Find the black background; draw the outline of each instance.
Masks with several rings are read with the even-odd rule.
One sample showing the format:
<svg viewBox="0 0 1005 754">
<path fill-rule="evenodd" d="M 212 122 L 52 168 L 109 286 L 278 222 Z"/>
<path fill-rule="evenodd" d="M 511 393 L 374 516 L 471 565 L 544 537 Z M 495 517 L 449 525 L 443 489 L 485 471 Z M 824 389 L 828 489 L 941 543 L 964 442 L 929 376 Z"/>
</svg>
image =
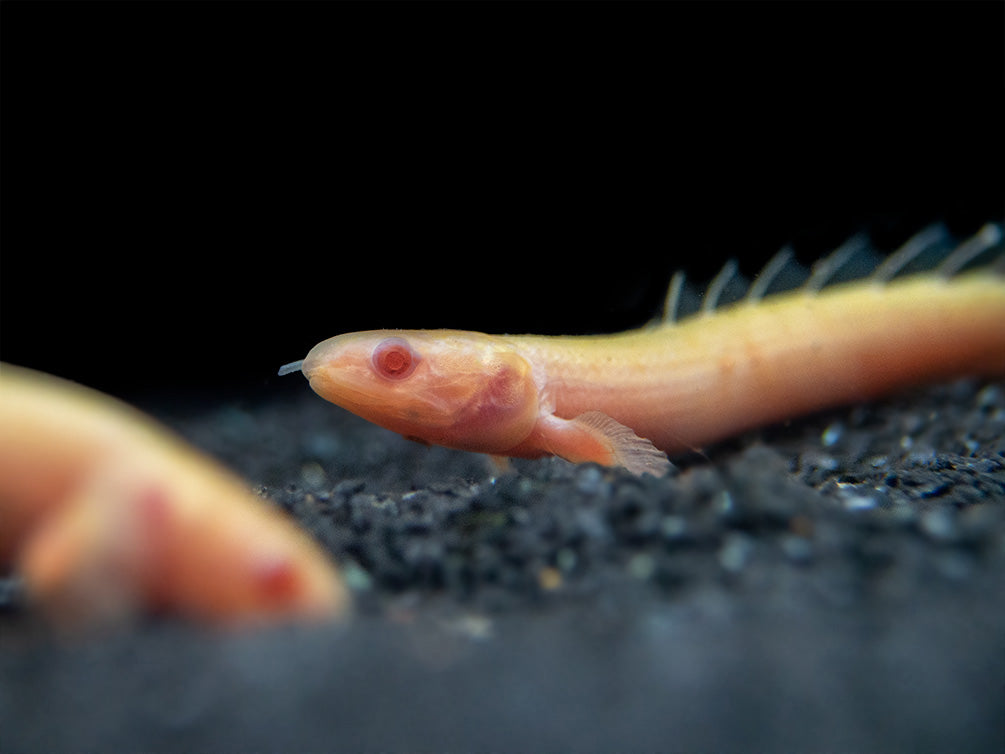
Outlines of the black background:
<svg viewBox="0 0 1005 754">
<path fill-rule="evenodd" d="M 344 331 L 385 327 L 453 327 L 500 332 L 597 332 L 639 325 L 656 312 L 673 269 L 707 280 L 729 256 L 739 257 L 747 275 L 786 242 L 806 264 L 861 229 L 888 250 L 928 223 L 941 220 L 963 234 L 1001 216 L 1005 205 L 1003 4 L 930 4 L 164 4 L 2 3 L 2 200 L 0 358 L 70 377 L 137 401 L 151 394 L 214 396 L 285 390 L 275 368 L 305 355 L 314 343 Z"/>
</svg>

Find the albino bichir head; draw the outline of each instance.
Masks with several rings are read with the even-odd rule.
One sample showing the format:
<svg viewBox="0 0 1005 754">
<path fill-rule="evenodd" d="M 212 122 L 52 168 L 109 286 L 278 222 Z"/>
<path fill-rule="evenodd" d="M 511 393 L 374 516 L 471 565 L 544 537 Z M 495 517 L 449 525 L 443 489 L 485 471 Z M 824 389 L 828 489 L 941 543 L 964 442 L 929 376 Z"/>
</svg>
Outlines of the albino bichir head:
<svg viewBox="0 0 1005 754">
<path fill-rule="evenodd" d="M 538 416 L 537 389 L 528 362 L 500 339 L 470 332 L 435 330 L 376 330 L 335 336 L 316 345 L 302 362 L 284 366 L 280 374 L 300 368 L 318 395 L 372 422 L 413 439 L 472 451 L 495 452 L 517 445 L 531 433 Z"/>
</svg>

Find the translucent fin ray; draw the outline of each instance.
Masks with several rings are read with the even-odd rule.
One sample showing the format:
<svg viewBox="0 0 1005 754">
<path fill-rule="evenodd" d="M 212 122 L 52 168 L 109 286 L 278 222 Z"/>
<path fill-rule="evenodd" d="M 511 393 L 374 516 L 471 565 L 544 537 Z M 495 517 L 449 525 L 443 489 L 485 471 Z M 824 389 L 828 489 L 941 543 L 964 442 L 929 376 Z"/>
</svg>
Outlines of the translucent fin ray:
<svg viewBox="0 0 1005 754">
<path fill-rule="evenodd" d="M 1002 240 L 1002 231 L 1001 226 L 993 223 L 988 223 L 983 226 L 978 233 L 955 248 L 937 269 L 937 274 L 945 278 L 950 278 L 966 268 L 969 263 L 976 259 L 982 254 L 998 245 Z"/>
<path fill-rule="evenodd" d="M 810 276 L 804 285 L 803 290 L 810 293 L 816 293 L 823 289 L 828 283 L 833 283 L 839 271 L 858 253 L 866 248 L 868 241 L 866 234 L 860 233 L 853 236 L 833 252 L 813 265 Z"/>
<path fill-rule="evenodd" d="M 718 308 L 720 300 L 724 291 L 731 281 L 736 277 L 738 269 L 738 262 L 734 259 L 729 259 L 709 285 L 702 303 L 701 312 L 703 316 L 710 314 Z"/>
<path fill-rule="evenodd" d="M 886 284 L 903 272 L 908 266 L 924 252 L 939 244 L 945 244 L 949 239 L 949 233 L 945 225 L 940 223 L 927 227 L 910 238 L 898 249 L 889 256 L 876 268 L 871 277 L 876 284 Z"/>
<path fill-rule="evenodd" d="M 683 271 L 678 270 L 672 277 L 664 303 L 663 308 L 662 322 L 667 323 L 677 322 L 681 298 L 685 283 L 685 275 Z"/>
<path fill-rule="evenodd" d="M 749 288 L 746 299 L 749 303 L 755 303 L 764 298 L 781 273 L 793 260 L 794 252 L 790 246 L 785 246 L 773 256 L 754 280 Z"/>
</svg>

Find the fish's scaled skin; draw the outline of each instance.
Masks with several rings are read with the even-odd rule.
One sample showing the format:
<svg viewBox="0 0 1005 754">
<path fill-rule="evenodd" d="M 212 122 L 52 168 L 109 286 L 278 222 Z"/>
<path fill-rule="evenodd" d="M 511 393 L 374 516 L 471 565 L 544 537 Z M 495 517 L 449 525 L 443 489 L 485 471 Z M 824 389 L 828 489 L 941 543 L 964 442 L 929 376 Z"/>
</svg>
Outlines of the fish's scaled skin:
<svg viewBox="0 0 1005 754">
<path fill-rule="evenodd" d="M 11 563 L 24 578 L 29 598 L 60 625 L 71 627 L 118 622 L 148 610 L 163 611 L 208 624 L 238 626 L 280 620 L 329 619 L 346 613 L 349 597 L 339 575 L 322 551 L 288 519 L 254 496 L 241 481 L 181 442 L 139 412 L 95 391 L 37 372 L 4 364 L 0 366 L 0 563 Z"/>
<path fill-rule="evenodd" d="M 575 462 L 590 461 L 658 475 L 670 468 L 666 454 L 694 450 L 738 432 L 825 408 L 874 398 L 913 384 L 961 376 L 1005 376 L 1005 278 L 984 269 L 949 275 L 934 271 L 888 280 L 888 267 L 882 267 L 883 280 L 873 278 L 819 288 L 819 274 L 802 288 L 761 298 L 759 294 L 721 308 L 705 307 L 697 317 L 613 335 L 581 336 L 503 336 L 461 331 L 381 330 L 340 335 L 317 344 L 299 366 L 318 395 L 377 424 L 423 442 L 502 456 L 533 457 L 554 454 Z M 1000 229 L 991 225 L 990 241 L 1000 242 Z"/>
</svg>

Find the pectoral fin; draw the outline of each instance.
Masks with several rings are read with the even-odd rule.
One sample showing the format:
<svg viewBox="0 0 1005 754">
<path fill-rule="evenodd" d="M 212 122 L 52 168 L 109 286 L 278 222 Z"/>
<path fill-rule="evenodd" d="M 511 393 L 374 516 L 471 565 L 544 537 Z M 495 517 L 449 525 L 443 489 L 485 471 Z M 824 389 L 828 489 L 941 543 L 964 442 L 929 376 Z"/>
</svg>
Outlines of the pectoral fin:
<svg viewBox="0 0 1005 754">
<path fill-rule="evenodd" d="M 539 420 L 536 428 L 541 444 L 551 453 L 576 463 L 593 462 L 609 466 L 621 466 L 637 475 L 648 473 L 658 477 L 665 474 L 673 467 L 666 455 L 654 446 L 650 440 L 640 437 L 631 429 L 602 412 L 590 411 L 568 420 L 552 416 Z"/>
</svg>

